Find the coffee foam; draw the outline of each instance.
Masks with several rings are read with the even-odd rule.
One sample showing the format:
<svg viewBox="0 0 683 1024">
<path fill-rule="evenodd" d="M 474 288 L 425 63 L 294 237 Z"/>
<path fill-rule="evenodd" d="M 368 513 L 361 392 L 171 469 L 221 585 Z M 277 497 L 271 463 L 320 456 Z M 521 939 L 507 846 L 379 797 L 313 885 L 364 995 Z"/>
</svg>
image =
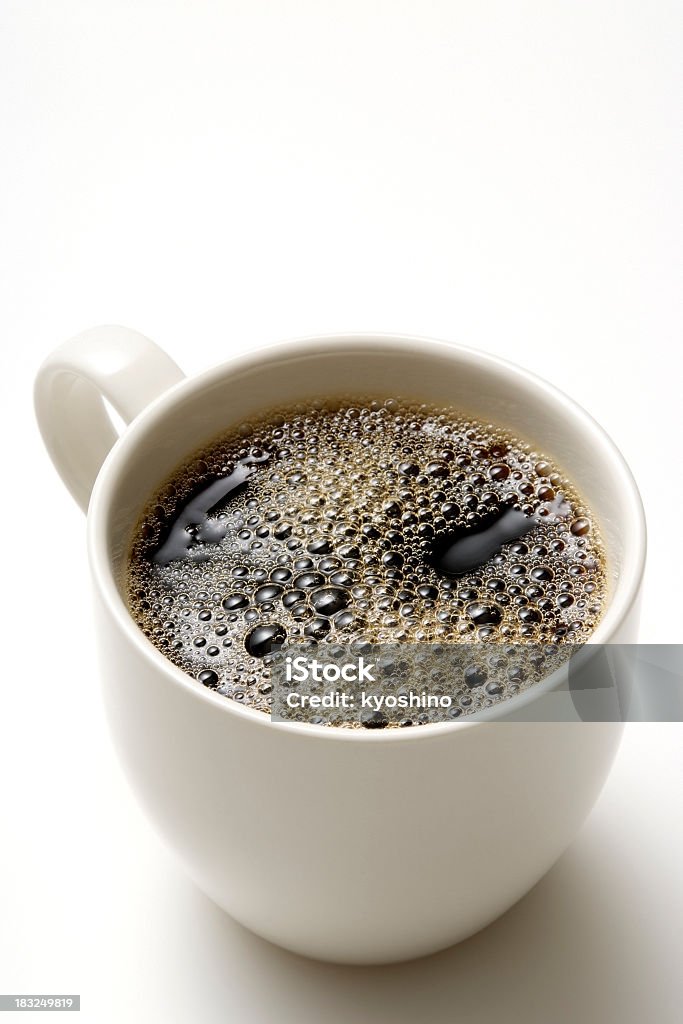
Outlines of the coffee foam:
<svg viewBox="0 0 683 1024">
<path fill-rule="evenodd" d="M 273 410 L 267 416 L 245 422 L 192 456 L 152 498 L 134 532 L 125 585 L 132 615 L 149 638 L 174 664 L 222 694 L 266 713 L 271 705 L 270 648 L 277 643 L 394 642 L 581 643 L 590 636 L 602 613 L 607 588 L 603 546 L 592 514 L 561 470 L 539 452 L 495 425 L 462 418 L 454 410 L 394 399 L 372 401 L 347 398 L 331 403 L 316 402 Z M 511 507 L 534 520 L 521 539 L 502 546 L 482 565 L 454 577 L 438 570 L 432 553 L 452 534 L 476 528 Z M 251 467 L 242 484 L 193 526 L 182 557 L 154 561 L 190 502 L 217 478 L 228 478 L 240 464 Z M 512 680 L 497 694 L 475 694 L 463 714 L 514 695 L 524 685 Z"/>
</svg>

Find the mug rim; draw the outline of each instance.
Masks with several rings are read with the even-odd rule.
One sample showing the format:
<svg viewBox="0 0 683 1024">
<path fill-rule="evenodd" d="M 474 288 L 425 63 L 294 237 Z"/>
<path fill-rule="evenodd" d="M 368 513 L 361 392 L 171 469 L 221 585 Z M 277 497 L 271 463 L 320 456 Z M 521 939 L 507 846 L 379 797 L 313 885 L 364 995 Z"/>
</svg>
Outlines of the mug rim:
<svg viewBox="0 0 683 1024">
<path fill-rule="evenodd" d="M 620 572 L 602 618 L 586 644 L 607 644 L 636 602 L 643 578 L 646 555 L 646 525 L 642 499 L 632 473 L 619 448 L 595 418 L 567 394 L 543 378 L 509 360 L 481 350 L 450 341 L 413 335 L 371 332 L 356 332 L 296 337 L 258 347 L 214 365 L 196 375 L 185 377 L 151 401 L 128 425 L 109 452 L 96 478 L 87 513 L 87 546 L 92 578 L 104 603 L 126 637 L 152 667 L 193 695 L 226 713 L 267 728 L 283 729 L 300 734 L 354 742 L 411 742 L 422 736 L 439 735 L 495 722 L 553 689 L 563 667 L 527 690 L 493 706 L 477 718 L 427 724 L 411 729 L 364 730 L 346 727 L 293 722 L 273 722 L 268 714 L 241 704 L 215 692 L 173 664 L 152 644 L 134 619 L 118 588 L 107 544 L 107 529 L 115 489 L 128 456 L 148 428 L 171 413 L 178 398 L 214 385 L 231 374 L 253 369 L 265 358 L 293 359 L 337 348 L 346 350 L 376 348 L 414 352 L 418 346 L 422 355 L 448 355 L 486 372 L 502 371 L 552 399 L 572 423 L 599 438 L 619 472 L 619 484 L 634 515 L 632 529 L 636 533 L 624 544 L 631 556 L 626 573 Z"/>
</svg>

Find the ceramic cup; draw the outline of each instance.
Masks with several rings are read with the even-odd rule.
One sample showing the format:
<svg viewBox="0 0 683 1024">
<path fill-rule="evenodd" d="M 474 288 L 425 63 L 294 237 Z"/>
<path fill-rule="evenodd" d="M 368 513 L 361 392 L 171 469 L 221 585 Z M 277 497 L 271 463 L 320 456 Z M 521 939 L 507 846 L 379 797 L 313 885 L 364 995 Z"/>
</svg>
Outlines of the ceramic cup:
<svg viewBox="0 0 683 1024">
<path fill-rule="evenodd" d="M 56 350 L 41 367 L 36 382 L 36 410 L 42 434 L 55 465 L 87 517 L 87 533 L 104 698 L 115 745 L 132 787 L 149 817 L 200 888 L 235 919 L 266 939 L 309 957 L 348 963 L 392 962 L 431 953 L 472 935 L 508 909 L 542 877 L 573 839 L 606 780 L 623 728 L 618 722 L 505 722 L 507 702 L 498 705 L 488 722 L 461 721 L 384 731 L 270 722 L 270 717 L 214 693 L 167 661 L 138 628 L 127 607 L 120 580 L 131 529 L 152 491 L 193 451 L 230 426 L 274 405 L 329 395 L 406 396 L 451 406 L 502 426 L 537 445 L 563 468 L 596 512 L 605 539 L 610 580 L 608 607 L 592 638 L 599 643 L 634 642 L 645 553 L 644 517 L 636 485 L 618 450 L 592 418 L 556 388 L 516 366 L 474 350 L 415 337 L 366 335 L 305 338 L 258 350 L 188 379 L 153 342 L 122 327 L 102 327 L 78 336 Z M 129 423 L 118 440 L 103 398 Z M 555 686 L 551 679 L 531 689 L 540 698 Z"/>
</svg>

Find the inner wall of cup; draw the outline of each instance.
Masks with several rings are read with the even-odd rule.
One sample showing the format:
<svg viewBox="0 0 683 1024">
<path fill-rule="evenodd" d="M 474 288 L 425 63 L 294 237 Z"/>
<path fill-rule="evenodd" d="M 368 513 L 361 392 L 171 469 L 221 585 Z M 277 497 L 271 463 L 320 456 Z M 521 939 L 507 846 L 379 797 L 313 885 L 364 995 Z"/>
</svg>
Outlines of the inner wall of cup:
<svg viewBox="0 0 683 1024">
<path fill-rule="evenodd" d="M 116 578 L 121 588 L 123 563 L 135 524 L 150 495 L 188 456 L 228 428 L 273 406 L 347 394 L 367 398 L 402 397 L 454 407 L 463 413 L 502 426 L 551 458 L 575 484 L 597 516 L 605 543 L 612 590 L 629 556 L 627 537 L 635 535 L 636 515 L 620 461 L 609 441 L 577 407 L 533 378 L 484 357 L 443 346 L 402 345 L 397 348 L 356 342 L 347 347 L 316 349 L 315 343 L 302 344 L 298 354 L 257 356 L 233 370 L 217 371 L 179 395 L 170 410 L 151 415 L 122 461 L 109 512 L 107 539 Z"/>
</svg>

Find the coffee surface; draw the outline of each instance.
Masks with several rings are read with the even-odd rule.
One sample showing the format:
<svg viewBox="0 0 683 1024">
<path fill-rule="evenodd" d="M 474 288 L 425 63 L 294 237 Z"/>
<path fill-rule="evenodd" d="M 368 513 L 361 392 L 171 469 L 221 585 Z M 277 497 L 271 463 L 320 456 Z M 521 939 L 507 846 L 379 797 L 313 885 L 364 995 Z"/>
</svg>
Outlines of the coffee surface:
<svg viewBox="0 0 683 1024">
<path fill-rule="evenodd" d="M 560 469 L 537 450 L 497 426 L 462 417 L 455 410 L 396 399 L 346 399 L 281 408 L 238 426 L 192 456 L 152 497 L 136 527 L 127 564 L 125 586 L 132 616 L 155 646 L 178 667 L 227 697 L 268 713 L 271 701 L 270 654 L 281 643 L 306 645 L 363 642 L 580 644 L 590 636 L 601 616 L 606 596 L 606 571 L 602 544 L 592 512 Z M 512 679 L 484 699 L 489 704 L 516 694 L 524 684 Z"/>
</svg>

